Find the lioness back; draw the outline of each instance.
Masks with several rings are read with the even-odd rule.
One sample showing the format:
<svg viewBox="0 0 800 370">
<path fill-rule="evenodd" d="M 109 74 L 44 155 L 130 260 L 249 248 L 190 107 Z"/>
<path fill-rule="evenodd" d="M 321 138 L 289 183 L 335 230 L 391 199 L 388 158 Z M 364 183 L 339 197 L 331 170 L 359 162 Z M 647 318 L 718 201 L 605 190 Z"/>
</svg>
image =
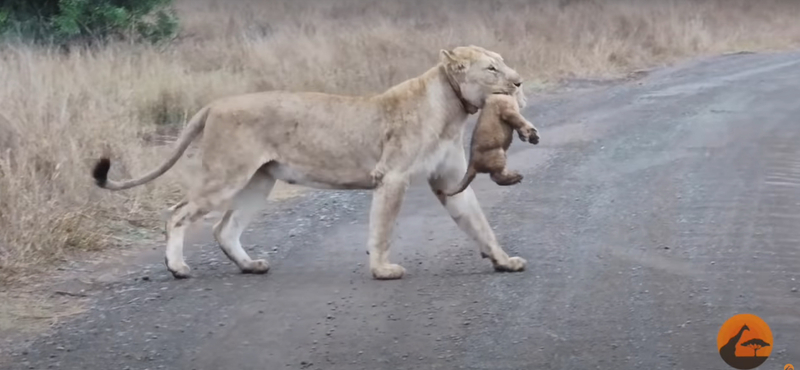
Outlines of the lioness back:
<svg viewBox="0 0 800 370">
<path fill-rule="evenodd" d="M 381 108 L 373 101 L 367 98 L 336 95 L 312 92 L 269 91 L 218 100 L 212 104 L 207 133 L 224 135 L 228 130 L 240 130 L 244 128 L 251 130 L 247 134 L 257 138 L 267 147 L 274 148 L 286 162 L 306 163 L 324 158 L 378 157 L 380 153 L 378 143 L 381 131 Z"/>
</svg>

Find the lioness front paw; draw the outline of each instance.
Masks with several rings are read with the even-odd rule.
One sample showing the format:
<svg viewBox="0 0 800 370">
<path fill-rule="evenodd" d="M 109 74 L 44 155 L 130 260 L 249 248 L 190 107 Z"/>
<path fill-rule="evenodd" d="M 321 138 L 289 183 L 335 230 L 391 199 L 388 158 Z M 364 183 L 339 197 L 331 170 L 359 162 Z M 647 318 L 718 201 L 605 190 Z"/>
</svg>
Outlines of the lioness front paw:
<svg viewBox="0 0 800 370">
<path fill-rule="evenodd" d="M 526 260 L 520 257 L 510 257 L 505 264 L 496 263 L 494 266 L 495 270 L 501 272 L 517 272 L 525 270 Z"/>
<path fill-rule="evenodd" d="M 185 279 L 191 277 L 190 271 L 191 271 L 190 267 L 184 262 L 170 264 L 165 258 L 165 263 L 167 266 L 167 268 L 173 276 L 174 278 L 179 279 Z"/>
<path fill-rule="evenodd" d="M 401 279 L 405 272 L 405 269 L 401 266 L 397 264 L 387 264 L 376 267 L 370 268 L 374 278 L 380 280 L 386 280 Z"/>
</svg>

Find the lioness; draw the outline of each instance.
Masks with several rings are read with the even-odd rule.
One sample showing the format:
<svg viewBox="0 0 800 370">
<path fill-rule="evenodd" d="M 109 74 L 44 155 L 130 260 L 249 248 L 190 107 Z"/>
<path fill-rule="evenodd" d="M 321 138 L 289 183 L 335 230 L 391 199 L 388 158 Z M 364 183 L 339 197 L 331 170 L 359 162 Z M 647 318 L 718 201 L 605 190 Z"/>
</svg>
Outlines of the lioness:
<svg viewBox="0 0 800 370">
<path fill-rule="evenodd" d="M 467 116 L 476 112 L 492 94 L 514 94 L 523 82 L 518 73 L 506 65 L 500 55 L 477 46 L 463 46 L 448 50 L 440 50 L 440 62 L 420 76 L 402 82 L 381 93 L 370 96 L 347 96 L 310 92 L 273 91 L 247 94 L 218 99 L 199 110 L 191 119 L 179 138 L 171 155 L 158 167 L 139 178 L 122 182 L 109 181 L 110 158 L 102 157 L 95 165 L 93 176 L 97 185 L 109 190 L 121 190 L 144 184 L 160 176 L 173 166 L 194 139 L 204 131 L 201 143 L 202 179 L 192 187 L 183 200 L 168 209 L 171 214 L 166 224 L 167 236 L 165 264 L 176 279 L 190 277 L 190 270 L 183 258 L 184 235 L 188 225 L 213 210 L 225 211 L 223 217 L 213 226 L 214 235 L 224 253 L 245 273 L 266 273 L 269 268 L 267 260 L 252 260 L 241 246 L 240 237 L 250 221 L 261 210 L 276 179 L 319 189 L 374 189 L 370 213 L 368 247 L 370 271 L 375 279 L 399 279 L 405 274 L 405 268 L 388 261 L 389 240 L 411 175 L 420 174 L 427 177 L 429 185 L 460 228 L 479 243 L 482 256 L 490 258 L 497 271 L 521 271 L 527 262 L 519 257 L 509 257 L 499 244 L 471 188 L 452 198 L 441 197 L 441 191 L 456 186 L 467 167 L 462 138 Z M 380 160 L 383 164 L 380 169 L 380 186 L 376 186 L 374 169 Z"/>
<path fill-rule="evenodd" d="M 476 123 L 470 143 L 470 155 L 466 173 L 455 189 L 446 194 L 452 196 L 461 192 L 469 186 L 478 173 L 489 173 L 492 180 L 498 185 L 507 186 L 519 183 L 524 178 L 519 172 L 506 169 L 507 151 L 513 139 L 513 132 L 517 131 L 520 139 L 537 145 L 540 139 L 537 128 L 520 114 L 520 109 L 526 107 L 526 100 L 523 90 L 519 89 L 513 96 L 498 94 L 494 94 L 488 97 Z"/>
</svg>

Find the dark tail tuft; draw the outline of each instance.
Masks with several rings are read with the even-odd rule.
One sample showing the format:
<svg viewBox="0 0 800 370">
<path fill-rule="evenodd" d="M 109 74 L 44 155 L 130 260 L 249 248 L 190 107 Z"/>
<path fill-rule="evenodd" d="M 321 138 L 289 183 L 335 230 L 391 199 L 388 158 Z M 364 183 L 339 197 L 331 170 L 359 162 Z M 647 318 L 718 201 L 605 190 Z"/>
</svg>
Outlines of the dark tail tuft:
<svg viewBox="0 0 800 370">
<path fill-rule="evenodd" d="M 102 188 L 106 186 L 109 171 L 111 166 L 110 159 L 106 158 L 101 158 L 96 164 L 93 170 L 92 175 L 97 185 Z"/>
</svg>

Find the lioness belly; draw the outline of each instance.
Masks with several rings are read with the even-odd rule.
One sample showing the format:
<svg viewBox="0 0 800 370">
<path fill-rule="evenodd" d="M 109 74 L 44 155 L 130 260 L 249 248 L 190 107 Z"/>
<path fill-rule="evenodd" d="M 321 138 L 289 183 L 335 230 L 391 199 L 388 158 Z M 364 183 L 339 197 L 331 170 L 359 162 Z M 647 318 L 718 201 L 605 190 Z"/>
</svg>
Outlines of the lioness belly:
<svg viewBox="0 0 800 370">
<path fill-rule="evenodd" d="M 279 180 L 292 184 L 321 189 L 334 189 L 338 190 L 359 189 L 369 190 L 376 188 L 370 175 L 370 171 L 362 168 L 324 168 L 274 162 L 271 162 L 265 166 L 265 170 L 273 177 Z"/>
</svg>

